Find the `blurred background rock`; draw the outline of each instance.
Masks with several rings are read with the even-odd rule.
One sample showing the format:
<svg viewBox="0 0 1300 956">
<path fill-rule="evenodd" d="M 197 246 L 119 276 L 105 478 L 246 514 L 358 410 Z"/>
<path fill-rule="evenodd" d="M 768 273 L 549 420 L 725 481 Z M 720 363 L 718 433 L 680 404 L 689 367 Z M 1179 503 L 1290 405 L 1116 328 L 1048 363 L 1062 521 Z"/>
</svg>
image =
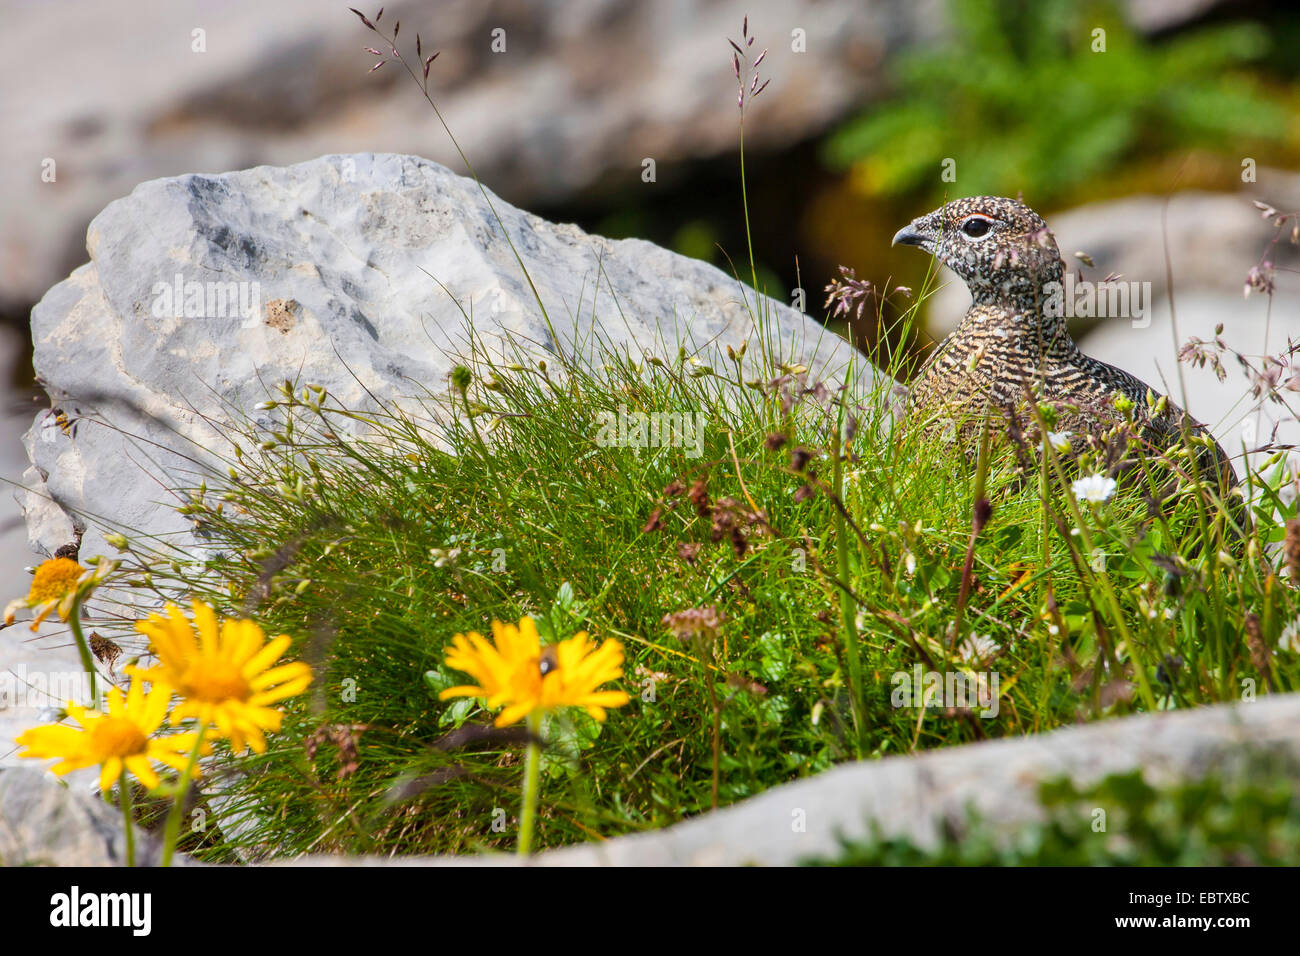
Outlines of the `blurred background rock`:
<svg viewBox="0 0 1300 956">
<path fill-rule="evenodd" d="M 1232 345 L 1254 354 L 1300 334 L 1294 251 L 1249 204 L 1255 198 L 1288 212 L 1299 207 L 1300 128 L 1300 12 L 1293 4 L 1210 0 L 806 0 L 409 0 L 388 3 L 383 22 L 403 21 L 402 38 L 442 52 L 431 72 L 433 94 L 486 184 L 512 204 L 613 237 L 639 236 L 728 269 L 746 258 L 738 163 L 739 132 L 728 37 L 738 40 L 745 15 L 772 83 L 747 113 L 745 141 L 751 220 L 760 284 L 786 301 L 801 286 L 809 313 L 820 315 L 824 286 L 841 262 L 877 284 L 921 285 L 925 257 L 887 245 L 896 228 L 949 197 L 990 192 L 1022 196 L 1050 220 L 1067 258 L 1077 249 L 1091 256 L 1093 281 L 1114 271 L 1154 285 L 1151 327 L 1116 318 L 1092 323 L 1083 347 L 1156 383 L 1177 380 L 1164 265 L 1167 232 L 1181 335 L 1208 337 L 1218 321 Z M 418 154 L 463 169 L 441 127 L 395 63 L 368 75 L 372 38 L 342 0 L 59 0 L 2 0 L 0 44 L 0 347 L 8 388 L 0 444 L 0 475 L 17 481 L 26 462 L 17 437 L 40 407 L 26 336 L 29 310 L 45 291 L 85 260 L 85 226 L 105 205 L 143 181 L 170 175 L 292 163 L 330 153 L 384 151 Z M 905 337 L 889 330 L 895 311 L 845 327 L 863 345 L 885 344 L 917 362 L 965 310 L 965 292 L 949 287 L 925 304 L 928 330 Z M 0 496 L 0 580 L 5 594 L 25 590 L 26 536 L 8 494 Z M 1229 410 L 1241 389 L 1218 387 L 1202 368 L 1188 372 L 1190 409 L 1220 432 L 1238 427 Z M 1240 294 L 1247 272 L 1264 257 L 1278 264 L 1276 301 Z M 0 669 L 19 644 L 10 631 L 0 643 Z M 655 182 L 641 179 L 646 158 L 655 160 Z M 946 159 L 955 160 L 955 182 L 940 177 Z M 505 52 L 491 51 L 497 29 L 504 30 Z M 1256 182 L 1242 181 L 1247 158 Z"/>
</svg>

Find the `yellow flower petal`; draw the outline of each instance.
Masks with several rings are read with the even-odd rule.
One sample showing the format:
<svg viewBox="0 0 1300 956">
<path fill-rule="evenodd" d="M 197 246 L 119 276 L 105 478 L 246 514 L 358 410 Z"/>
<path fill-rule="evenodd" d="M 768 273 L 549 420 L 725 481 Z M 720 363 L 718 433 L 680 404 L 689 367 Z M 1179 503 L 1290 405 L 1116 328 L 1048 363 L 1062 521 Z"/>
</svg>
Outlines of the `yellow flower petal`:
<svg viewBox="0 0 1300 956">
<path fill-rule="evenodd" d="M 150 638 L 159 664 L 149 669 L 128 668 L 128 672 L 173 688 L 183 700 L 170 713 L 173 726 L 190 718 L 228 738 L 234 752 L 242 752 L 248 744 L 260 753 L 265 750 L 264 730 L 278 730 L 282 722 L 279 712 L 265 706 L 303 693 L 314 677 L 306 662 L 277 663 L 292 643 L 286 634 L 268 640 L 259 624 L 249 619 L 220 619 L 213 608 L 197 600 L 192 605 L 192 622 L 176 605 L 168 605 L 166 618 L 154 614 L 135 626 Z"/>
<path fill-rule="evenodd" d="M 125 694 L 116 686 L 109 691 L 106 712 L 95 712 L 68 701 L 66 711 L 76 725 L 60 724 L 32 728 L 18 736 L 17 743 L 25 750 L 18 755 L 26 758 L 59 760 L 51 769 L 57 776 L 95 765 L 99 766 L 99 786 L 104 790 L 111 788 L 121 775 L 124 768 L 149 788 L 157 786 L 158 778 L 150 762 L 166 752 L 168 736 L 153 737 L 163 720 L 171 695 L 170 687 L 155 684 L 146 694 L 142 679 L 136 676 Z"/>
<path fill-rule="evenodd" d="M 601 684 L 622 678 L 623 649 L 617 640 L 598 645 L 583 631 L 560 643 L 543 649 L 535 622 L 526 616 L 516 625 L 499 621 L 492 621 L 493 643 L 474 632 L 455 635 L 445 653 L 446 667 L 468 674 L 479 683 L 457 685 L 440 692 L 440 700 L 469 696 L 483 697 L 488 709 L 503 708 L 496 720 L 496 726 L 507 726 L 538 710 L 546 711 L 568 706 L 581 706 L 603 721 L 606 708 L 625 705 L 630 698 L 621 691 L 599 691 Z"/>
</svg>

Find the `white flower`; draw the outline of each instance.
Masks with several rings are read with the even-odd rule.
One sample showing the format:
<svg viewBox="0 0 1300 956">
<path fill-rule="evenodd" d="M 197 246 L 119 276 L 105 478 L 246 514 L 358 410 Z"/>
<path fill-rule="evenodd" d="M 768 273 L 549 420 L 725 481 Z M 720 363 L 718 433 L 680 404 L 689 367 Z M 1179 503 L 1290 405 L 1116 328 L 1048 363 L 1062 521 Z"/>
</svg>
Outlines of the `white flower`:
<svg viewBox="0 0 1300 956">
<path fill-rule="evenodd" d="M 1099 474 L 1094 474 L 1075 480 L 1072 484 L 1072 491 L 1077 498 L 1090 502 L 1099 503 L 1107 501 L 1114 493 L 1116 489 L 1116 481 L 1112 478 Z"/>
<path fill-rule="evenodd" d="M 1283 631 L 1278 643 L 1279 650 L 1285 650 L 1300 654 L 1300 618 L 1288 624 Z"/>
<path fill-rule="evenodd" d="M 964 662 L 968 663 L 985 661 L 1002 648 L 989 635 L 980 635 L 972 632 L 957 648 L 958 653 Z"/>
<path fill-rule="evenodd" d="M 1056 432 L 1049 431 L 1047 435 L 1049 444 L 1057 451 L 1061 453 L 1068 453 L 1071 449 L 1070 439 L 1072 435 L 1070 431 Z"/>
<path fill-rule="evenodd" d="M 441 568 L 453 565 L 462 553 L 462 548 L 454 547 L 449 549 L 434 548 L 430 549 L 430 556 L 435 559 L 434 564 L 435 568 Z"/>
</svg>

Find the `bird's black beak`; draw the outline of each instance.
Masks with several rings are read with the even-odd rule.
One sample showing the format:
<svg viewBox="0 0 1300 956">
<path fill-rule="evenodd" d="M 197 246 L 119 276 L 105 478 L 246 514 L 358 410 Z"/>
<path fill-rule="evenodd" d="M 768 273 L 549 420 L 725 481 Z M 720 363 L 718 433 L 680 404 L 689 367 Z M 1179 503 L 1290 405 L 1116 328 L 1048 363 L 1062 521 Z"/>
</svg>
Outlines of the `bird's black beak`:
<svg viewBox="0 0 1300 956">
<path fill-rule="evenodd" d="M 914 222 L 897 231 L 892 240 L 891 246 L 902 245 L 913 245 L 929 250 L 929 239 L 916 228 L 916 223 Z"/>
</svg>

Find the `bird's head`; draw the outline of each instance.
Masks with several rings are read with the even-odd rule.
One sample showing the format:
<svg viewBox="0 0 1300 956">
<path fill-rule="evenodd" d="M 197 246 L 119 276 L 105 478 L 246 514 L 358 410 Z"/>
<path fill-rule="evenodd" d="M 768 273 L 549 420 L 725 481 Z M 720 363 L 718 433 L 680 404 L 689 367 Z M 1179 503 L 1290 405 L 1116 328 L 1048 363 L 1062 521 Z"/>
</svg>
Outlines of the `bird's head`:
<svg viewBox="0 0 1300 956">
<path fill-rule="evenodd" d="M 894 235 L 892 244 L 916 245 L 934 256 L 964 280 L 976 303 L 1011 302 L 1022 305 L 1042 298 L 1045 284 L 1061 280 L 1063 266 L 1055 240 L 1042 218 L 1025 204 L 1009 198 L 982 196 L 955 200 L 905 226 Z"/>
</svg>

